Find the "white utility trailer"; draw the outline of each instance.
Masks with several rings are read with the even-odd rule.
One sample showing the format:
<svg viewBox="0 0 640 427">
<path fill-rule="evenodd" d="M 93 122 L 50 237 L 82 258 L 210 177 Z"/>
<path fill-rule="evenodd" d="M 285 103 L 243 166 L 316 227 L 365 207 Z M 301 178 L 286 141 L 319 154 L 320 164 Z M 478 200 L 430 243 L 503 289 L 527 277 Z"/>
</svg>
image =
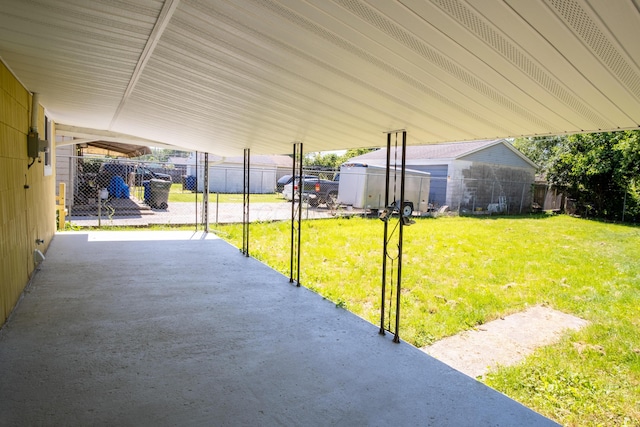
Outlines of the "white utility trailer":
<svg viewBox="0 0 640 427">
<path fill-rule="evenodd" d="M 355 208 L 375 211 L 385 209 L 385 185 L 386 167 L 361 163 L 346 163 L 341 166 L 340 172 L 338 196 L 338 204 Z M 430 173 L 405 168 L 405 194 L 403 206 L 410 203 L 414 211 L 427 212 L 429 208 Z M 392 167 L 389 172 L 389 193 L 390 203 L 399 202 L 401 189 L 401 169 Z"/>
</svg>

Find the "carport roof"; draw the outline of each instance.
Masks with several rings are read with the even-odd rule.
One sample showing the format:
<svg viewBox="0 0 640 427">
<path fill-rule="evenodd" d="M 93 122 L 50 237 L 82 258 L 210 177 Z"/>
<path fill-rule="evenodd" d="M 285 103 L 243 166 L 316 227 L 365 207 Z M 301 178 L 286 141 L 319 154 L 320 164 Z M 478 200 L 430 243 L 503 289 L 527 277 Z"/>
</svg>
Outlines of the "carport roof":
<svg viewBox="0 0 640 427">
<path fill-rule="evenodd" d="M 114 155 L 118 155 L 126 157 L 137 157 L 148 154 L 151 154 L 151 149 L 145 146 L 141 146 L 124 143 L 111 142 L 105 141 L 95 141 L 86 143 L 87 147 L 84 151 L 84 154 Z"/>
<path fill-rule="evenodd" d="M 92 132 L 119 134 L 221 155 L 238 155 L 248 147 L 256 154 L 290 154 L 293 142 L 304 142 L 305 152 L 383 145 L 385 132 L 406 128 L 410 144 L 638 128 L 640 121 L 640 16 L 637 1 L 565 0 L 524 1 L 438 0 L 306 0 L 124 0 L 116 2 L 105 0 L 3 0 L 0 12 L 0 57 L 30 92 L 37 92 L 50 117 L 62 125 Z"/>
</svg>

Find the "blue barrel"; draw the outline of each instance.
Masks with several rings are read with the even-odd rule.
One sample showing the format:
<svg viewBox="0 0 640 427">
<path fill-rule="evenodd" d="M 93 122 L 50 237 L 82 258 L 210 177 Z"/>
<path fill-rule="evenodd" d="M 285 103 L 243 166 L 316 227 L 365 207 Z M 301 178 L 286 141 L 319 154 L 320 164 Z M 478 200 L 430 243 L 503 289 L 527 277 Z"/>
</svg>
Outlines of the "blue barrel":
<svg viewBox="0 0 640 427">
<path fill-rule="evenodd" d="M 186 176 L 185 179 L 185 189 L 191 191 L 196 191 L 196 176 Z"/>
<path fill-rule="evenodd" d="M 113 176 L 108 186 L 108 190 L 110 197 L 117 198 L 129 198 L 130 194 L 129 193 L 129 187 L 125 183 L 121 176 Z"/>
</svg>

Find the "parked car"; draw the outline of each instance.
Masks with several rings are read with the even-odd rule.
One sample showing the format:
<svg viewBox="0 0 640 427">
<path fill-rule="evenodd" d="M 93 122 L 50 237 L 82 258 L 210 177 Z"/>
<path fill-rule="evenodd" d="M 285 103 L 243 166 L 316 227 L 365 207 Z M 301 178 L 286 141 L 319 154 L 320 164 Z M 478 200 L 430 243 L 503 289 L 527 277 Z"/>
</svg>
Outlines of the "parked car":
<svg viewBox="0 0 640 427">
<path fill-rule="evenodd" d="M 293 197 L 293 182 L 289 182 L 283 186 L 282 194 L 283 198 L 289 201 L 292 201 Z"/>
<path fill-rule="evenodd" d="M 290 184 L 293 180 L 293 175 L 285 175 L 283 176 L 277 180 L 275 191 L 277 193 L 282 193 L 285 185 Z M 308 175 L 304 175 L 305 180 L 307 178 L 312 179 L 316 177 L 309 175 Z"/>
<path fill-rule="evenodd" d="M 291 175 L 284 175 L 278 179 L 276 184 L 275 191 L 277 193 L 282 193 L 284 189 L 284 186 L 292 182 L 293 176 Z"/>
<path fill-rule="evenodd" d="M 288 201 L 292 201 L 294 197 L 294 190 L 297 195 L 298 191 L 298 187 L 299 179 L 296 178 L 294 181 L 293 178 L 290 182 L 284 185 L 282 193 L 283 197 Z M 313 176 L 305 176 L 303 180 L 304 184 L 304 189 L 312 188 L 310 186 L 314 185 L 318 180 L 318 178 Z M 303 199 L 306 200 L 307 194 L 303 193 Z"/>
</svg>

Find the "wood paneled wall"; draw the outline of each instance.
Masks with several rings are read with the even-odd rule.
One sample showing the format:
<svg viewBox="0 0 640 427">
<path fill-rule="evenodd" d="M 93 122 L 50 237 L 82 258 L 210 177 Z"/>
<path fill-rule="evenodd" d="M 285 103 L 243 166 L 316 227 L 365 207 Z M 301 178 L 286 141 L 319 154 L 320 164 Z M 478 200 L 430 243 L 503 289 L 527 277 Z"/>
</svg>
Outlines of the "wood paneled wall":
<svg viewBox="0 0 640 427">
<path fill-rule="evenodd" d="M 30 160 L 27 156 L 27 134 L 29 130 L 31 115 L 31 95 L 12 74 L 2 62 L 0 62 L 0 232 L 0 325 L 4 324 L 35 271 L 33 252 L 38 247 L 44 254 L 55 232 L 55 175 L 44 176 L 44 154 L 41 154 L 42 162 L 37 161 L 28 169 Z M 38 125 L 40 137 L 44 139 L 44 110 L 39 106 Z M 36 244 L 36 239 L 43 239 L 45 244 Z"/>
</svg>

